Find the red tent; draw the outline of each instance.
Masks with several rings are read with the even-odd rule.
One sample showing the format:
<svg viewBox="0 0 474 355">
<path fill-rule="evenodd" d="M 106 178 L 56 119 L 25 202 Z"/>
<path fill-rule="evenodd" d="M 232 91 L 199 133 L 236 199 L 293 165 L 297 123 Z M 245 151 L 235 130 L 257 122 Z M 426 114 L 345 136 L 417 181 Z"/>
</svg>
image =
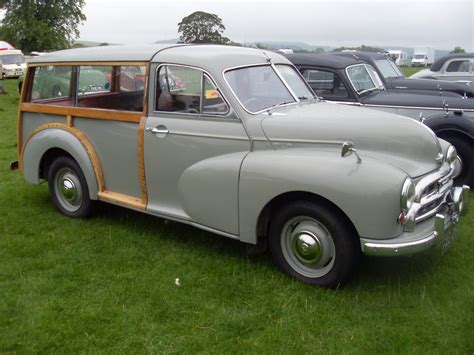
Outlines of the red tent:
<svg viewBox="0 0 474 355">
<path fill-rule="evenodd" d="M 7 50 L 14 49 L 14 47 L 10 44 L 9 43 L 4 41 L 0 41 L 0 51 L 3 50 Z"/>
</svg>

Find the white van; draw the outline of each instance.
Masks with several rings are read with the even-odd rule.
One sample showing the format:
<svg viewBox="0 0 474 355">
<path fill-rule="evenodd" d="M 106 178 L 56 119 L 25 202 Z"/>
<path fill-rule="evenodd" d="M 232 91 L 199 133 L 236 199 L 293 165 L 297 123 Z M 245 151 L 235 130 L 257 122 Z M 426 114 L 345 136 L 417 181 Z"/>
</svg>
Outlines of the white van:
<svg viewBox="0 0 474 355">
<path fill-rule="evenodd" d="M 0 51 L 0 57 L 1 79 L 8 78 L 17 78 L 24 74 L 26 70 L 26 64 L 24 56 L 21 50 L 13 49 L 15 50 L 4 50 Z"/>
<path fill-rule="evenodd" d="M 395 63 L 399 66 L 404 66 L 409 64 L 409 62 L 407 52 L 406 52 L 399 50 L 388 50 L 388 56 L 393 59 Z"/>
</svg>

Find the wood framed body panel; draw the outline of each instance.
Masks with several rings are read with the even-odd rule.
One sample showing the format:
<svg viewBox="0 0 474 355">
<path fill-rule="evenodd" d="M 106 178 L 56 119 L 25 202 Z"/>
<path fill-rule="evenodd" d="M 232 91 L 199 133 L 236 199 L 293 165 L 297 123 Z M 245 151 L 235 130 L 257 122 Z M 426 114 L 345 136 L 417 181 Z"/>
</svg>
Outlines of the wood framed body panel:
<svg viewBox="0 0 474 355">
<path fill-rule="evenodd" d="M 30 64 L 25 79 L 21 96 L 21 100 L 18 117 L 18 156 L 20 171 L 21 173 L 23 165 L 23 154 L 26 146 L 31 138 L 40 131 L 51 128 L 62 129 L 71 133 L 79 140 L 86 150 L 91 160 L 97 180 L 99 189 L 98 199 L 125 206 L 143 210 L 147 204 L 147 193 L 144 163 L 143 137 L 146 119 L 148 86 L 149 82 L 149 63 L 132 61 L 86 62 L 80 62 L 36 63 Z M 26 102 L 28 88 L 31 92 L 32 80 L 31 74 L 36 67 L 47 66 L 77 66 L 91 65 L 106 66 L 140 66 L 145 68 L 144 85 L 143 111 L 138 112 L 71 106 L 62 106 L 49 103 L 34 103 Z M 120 192 L 110 191 L 106 185 L 100 159 L 93 145 L 85 134 L 75 126 L 75 119 L 83 119 L 112 121 L 136 124 L 138 133 L 136 137 L 137 151 L 137 161 L 133 165 L 137 170 L 140 192 L 138 197 L 131 196 Z M 64 116 L 67 124 L 55 123 L 43 125 L 28 134 L 27 139 L 22 140 L 23 130 L 23 112 L 40 113 Z"/>
</svg>

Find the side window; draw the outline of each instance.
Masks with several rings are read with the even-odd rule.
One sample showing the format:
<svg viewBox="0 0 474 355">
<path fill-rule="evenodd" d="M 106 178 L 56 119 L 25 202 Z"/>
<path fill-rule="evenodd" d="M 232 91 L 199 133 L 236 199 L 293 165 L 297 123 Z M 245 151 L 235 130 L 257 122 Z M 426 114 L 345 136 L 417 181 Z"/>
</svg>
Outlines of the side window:
<svg viewBox="0 0 474 355">
<path fill-rule="evenodd" d="M 470 61 L 468 60 L 459 60 L 457 61 L 452 61 L 448 66 L 446 69 L 446 72 L 469 72 L 470 70 Z"/>
<path fill-rule="evenodd" d="M 71 97 L 72 89 L 71 91 L 72 66 L 43 66 L 35 68 L 32 87 L 30 95 L 29 95 L 31 102 L 57 105 L 72 106 L 73 102 Z"/>
<path fill-rule="evenodd" d="M 338 75 L 334 73 L 326 71 L 316 70 L 311 69 L 307 69 L 303 71 L 303 76 L 310 86 L 316 93 L 317 95 L 322 97 L 343 98 L 348 98 L 348 92 L 344 84 Z"/>
<path fill-rule="evenodd" d="M 156 103 L 156 110 L 161 111 L 185 113 L 198 114 L 226 114 L 229 108 L 222 98 L 218 90 L 208 77 L 200 69 L 169 65 L 159 67 L 156 92 L 157 96 Z"/>
<path fill-rule="evenodd" d="M 122 66 L 119 71 L 120 75 L 120 91 L 124 92 L 139 91 L 144 91 L 145 75 L 145 68 L 138 66 Z"/>
<path fill-rule="evenodd" d="M 78 70 L 78 85 L 77 106 L 81 107 L 140 112 L 143 111 L 145 72 L 145 66 L 81 66 Z"/>
<path fill-rule="evenodd" d="M 84 95 L 88 95 L 100 93 L 106 93 L 111 91 L 111 85 L 113 73 L 111 66 L 79 66 L 78 92 L 78 96 Z"/>
</svg>

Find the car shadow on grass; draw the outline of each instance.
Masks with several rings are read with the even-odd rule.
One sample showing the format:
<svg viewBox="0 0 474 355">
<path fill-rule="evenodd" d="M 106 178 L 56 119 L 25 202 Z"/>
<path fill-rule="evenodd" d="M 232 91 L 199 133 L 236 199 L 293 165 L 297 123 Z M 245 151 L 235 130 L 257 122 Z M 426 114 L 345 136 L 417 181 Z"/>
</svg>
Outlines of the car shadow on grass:
<svg viewBox="0 0 474 355">
<path fill-rule="evenodd" d="M 247 252 L 247 246 L 239 241 L 217 235 L 182 223 L 170 221 L 157 217 L 110 204 L 100 203 L 96 215 L 114 224 L 119 224 L 121 228 L 130 228 L 132 234 L 137 232 L 136 225 L 140 226 L 138 230 L 142 234 L 169 242 L 199 252 L 214 254 L 218 257 L 223 254 L 237 260 L 248 258 L 256 268 L 266 268 L 273 267 L 271 259 L 268 252 L 261 254 L 249 256 Z M 360 266 L 358 271 L 345 287 L 346 290 L 357 289 L 362 285 L 367 286 L 381 287 L 391 285 L 395 282 L 400 286 L 421 282 L 436 273 L 440 256 L 433 251 L 412 256 L 396 257 L 374 257 L 362 256 Z M 293 281 L 288 277 L 288 283 Z M 279 272 L 275 266 L 275 273 Z"/>
</svg>

